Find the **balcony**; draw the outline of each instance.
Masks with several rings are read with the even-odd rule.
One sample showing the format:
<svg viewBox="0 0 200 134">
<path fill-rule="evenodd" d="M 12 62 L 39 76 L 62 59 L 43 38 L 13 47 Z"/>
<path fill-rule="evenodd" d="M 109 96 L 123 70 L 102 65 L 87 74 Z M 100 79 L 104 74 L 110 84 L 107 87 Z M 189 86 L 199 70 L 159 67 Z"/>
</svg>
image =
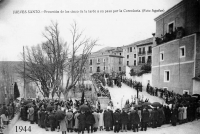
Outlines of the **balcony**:
<svg viewBox="0 0 200 134">
<path fill-rule="evenodd" d="M 145 61 L 140 61 L 139 60 L 138 65 L 142 65 L 145 64 Z"/>
<path fill-rule="evenodd" d="M 152 50 L 148 50 L 147 53 L 148 54 L 152 54 Z"/>
<path fill-rule="evenodd" d="M 142 52 L 138 52 L 138 56 L 145 55 L 147 53 L 144 51 L 140 51 Z"/>
<path fill-rule="evenodd" d="M 177 29 L 174 29 L 176 30 L 170 33 L 167 33 L 163 36 L 159 37 L 161 38 L 157 37 L 155 38 L 156 44 L 159 45 L 173 40 L 183 38 L 181 37 L 185 36 L 185 31 L 183 27 L 177 27 Z"/>
<path fill-rule="evenodd" d="M 147 61 L 147 64 L 151 64 L 152 62 L 151 58 L 150 60 L 149 58 Z"/>
</svg>

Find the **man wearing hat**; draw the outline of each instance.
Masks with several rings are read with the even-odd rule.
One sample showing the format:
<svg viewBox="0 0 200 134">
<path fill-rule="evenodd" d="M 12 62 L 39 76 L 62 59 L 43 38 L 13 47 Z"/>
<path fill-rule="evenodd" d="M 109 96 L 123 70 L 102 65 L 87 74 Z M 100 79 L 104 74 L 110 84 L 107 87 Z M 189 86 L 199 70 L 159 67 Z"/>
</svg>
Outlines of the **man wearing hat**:
<svg viewBox="0 0 200 134">
<path fill-rule="evenodd" d="M 113 117 L 114 123 L 114 132 L 119 132 L 120 128 L 120 124 L 121 118 L 120 117 L 120 113 L 119 109 L 116 109 L 116 110 Z"/>
</svg>

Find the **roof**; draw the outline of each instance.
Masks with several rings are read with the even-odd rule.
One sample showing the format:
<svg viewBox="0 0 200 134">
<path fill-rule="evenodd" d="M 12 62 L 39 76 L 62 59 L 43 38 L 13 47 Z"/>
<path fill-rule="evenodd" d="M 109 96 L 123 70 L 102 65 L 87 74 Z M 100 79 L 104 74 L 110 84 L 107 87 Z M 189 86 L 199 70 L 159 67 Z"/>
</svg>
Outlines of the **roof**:
<svg viewBox="0 0 200 134">
<path fill-rule="evenodd" d="M 119 55 L 109 55 L 109 57 L 113 57 L 124 58 L 123 56 Z"/>
<path fill-rule="evenodd" d="M 169 14 L 177 9 L 181 6 L 183 5 L 183 1 L 180 2 L 169 9 L 165 12 L 154 19 L 156 21 L 157 21 L 163 18 Z"/>
<path fill-rule="evenodd" d="M 149 44 L 153 44 L 153 37 L 149 38 L 135 42 L 125 46 L 123 47 L 136 46 L 145 45 Z"/>
<path fill-rule="evenodd" d="M 103 48 L 99 50 L 96 52 L 94 53 L 100 52 L 104 52 L 109 50 L 113 50 L 117 47 L 107 47 Z"/>
</svg>

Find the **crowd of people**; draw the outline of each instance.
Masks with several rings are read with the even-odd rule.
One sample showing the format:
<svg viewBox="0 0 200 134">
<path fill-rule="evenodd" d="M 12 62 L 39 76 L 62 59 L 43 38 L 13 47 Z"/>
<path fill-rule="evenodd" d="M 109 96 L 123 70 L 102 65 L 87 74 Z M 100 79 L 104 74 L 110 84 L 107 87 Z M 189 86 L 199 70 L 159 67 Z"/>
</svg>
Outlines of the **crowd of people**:
<svg viewBox="0 0 200 134">
<path fill-rule="evenodd" d="M 19 104 L 19 100 L 14 100 L 16 101 L 11 101 L 6 105 L 5 103 L 0 105 L 0 129 L 2 132 L 2 129 L 6 128 L 8 125 L 10 121 L 11 120 L 12 120 L 17 112 L 19 112 L 20 108 Z"/>
<path fill-rule="evenodd" d="M 192 107 L 185 107 L 185 105 L 174 105 L 170 108 L 169 106 L 165 105 L 161 105 L 157 107 L 141 106 L 142 107 L 133 106 L 128 110 L 124 108 L 122 110 L 118 109 L 114 111 L 110 109 L 103 110 L 101 109 L 92 109 L 82 110 L 80 109 L 72 110 L 72 102 L 68 101 L 67 102 L 61 101 L 62 102 L 56 101 L 42 101 L 37 102 L 33 101 L 31 106 L 24 110 L 25 106 L 22 105 L 21 112 L 21 116 L 22 120 L 28 120 L 32 123 L 35 123 L 42 128 L 46 129 L 46 131 L 60 131 L 64 134 L 67 132 L 72 132 L 74 131 L 80 133 L 88 132 L 105 131 L 123 132 L 130 131 L 136 132 L 141 131 L 146 131 L 148 127 L 156 128 L 161 126 L 165 124 L 171 124 L 175 126 L 176 124 L 180 124 L 200 118 L 200 103 L 196 106 L 194 111 Z M 61 120 L 56 118 L 56 111 L 65 111 L 65 117 Z M 53 106 L 52 110 L 49 105 Z"/>
<path fill-rule="evenodd" d="M 86 131 L 90 133 L 98 131 L 114 131 L 114 133 L 131 131 L 135 132 L 142 131 L 146 131 L 150 127 L 155 128 L 160 127 L 165 124 L 170 124 L 174 126 L 188 122 L 200 119 L 200 101 L 196 99 L 192 99 L 186 94 L 182 96 L 171 92 L 163 92 L 163 96 L 168 96 L 175 99 L 168 101 L 171 102 L 164 105 L 160 104 L 156 106 L 149 102 L 148 103 L 148 99 L 144 100 L 142 96 L 138 99 L 133 99 L 131 104 L 128 99 L 123 109 L 119 108 L 114 109 L 113 103 L 111 100 L 109 103 L 107 109 L 101 109 L 101 105 L 99 101 L 97 101 L 96 107 L 89 101 L 82 96 L 82 100 L 72 100 L 70 97 L 67 101 L 48 99 L 38 100 L 40 99 L 32 100 L 30 99 L 26 100 L 22 99 L 20 103 L 20 116 L 23 121 L 28 121 L 32 124 L 36 124 L 47 131 L 60 131 L 64 134 L 72 132 L 82 133 L 82 134 Z M 6 117 L 12 119 L 14 115 L 11 109 L 14 106 L 16 110 L 18 106 L 12 103 L 7 106 L 2 106 L 1 118 Z M 133 88 L 137 86 L 140 87 L 141 83 L 124 78 L 123 77 L 122 81 L 129 86 Z M 147 85 L 147 92 L 152 95 L 156 96 L 161 97 L 160 90 L 157 90 Z M 101 82 L 102 81 L 98 82 L 98 77 L 94 79 L 96 83 L 98 88 L 104 88 Z M 7 124 L 4 121 L 3 124 Z M 62 118 L 60 118 L 62 114 Z"/>
<path fill-rule="evenodd" d="M 142 91 L 142 83 L 138 82 L 128 78 L 124 77 L 123 76 L 122 81 L 123 83 L 132 88 L 135 89 L 137 88 L 141 93 Z"/>
</svg>

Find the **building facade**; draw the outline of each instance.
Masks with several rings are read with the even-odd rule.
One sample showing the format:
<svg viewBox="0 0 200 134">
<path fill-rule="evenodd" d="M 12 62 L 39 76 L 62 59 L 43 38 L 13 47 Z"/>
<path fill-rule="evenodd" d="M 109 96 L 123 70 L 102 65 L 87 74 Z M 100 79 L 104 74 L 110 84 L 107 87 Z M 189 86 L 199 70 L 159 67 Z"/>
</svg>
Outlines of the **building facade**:
<svg viewBox="0 0 200 134">
<path fill-rule="evenodd" d="M 89 58 L 89 74 L 98 73 L 104 73 L 121 72 L 123 71 L 123 61 L 122 50 L 119 46 L 118 48 L 111 48 L 103 49 L 91 54 Z"/>
<path fill-rule="evenodd" d="M 151 64 L 152 58 L 152 52 L 153 38 L 148 38 L 150 39 L 147 39 L 143 41 L 142 42 L 137 44 L 137 55 L 138 59 L 137 57 L 138 65 L 148 64 L 146 63 Z"/>
<path fill-rule="evenodd" d="M 153 38 L 149 38 L 147 39 L 135 42 L 129 45 L 125 46 L 123 46 L 123 57 L 124 55 L 123 64 L 123 65 L 125 69 L 127 65 L 128 66 L 134 69 L 135 71 L 140 70 L 141 66 L 148 63 L 149 64 L 151 64 L 152 54 Z"/>
<path fill-rule="evenodd" d="M 137 64 L 137 48 L 136 44 L 133 43 L 129 45 L 123 47 L 123 57 L 124 55 L 123 63 L 124 67 L 127 66 L 136 66 Z"/>
<path fill-rule="evenodd" d="M 159 16 L 155 19 L 156 23 L 156 28 L 155 41 L 152 50 L 153 54 L 152 55 L 152 87 L 164 88 L 171 91 L 181 94 L 188 92 L 189 94 L 200 93 L 200 83 L 199 79 L 200 75 L 200 19 L 200 2 L 196 0 L 184 0 L 179 3 L 164 13 Z"/>
</svg>

